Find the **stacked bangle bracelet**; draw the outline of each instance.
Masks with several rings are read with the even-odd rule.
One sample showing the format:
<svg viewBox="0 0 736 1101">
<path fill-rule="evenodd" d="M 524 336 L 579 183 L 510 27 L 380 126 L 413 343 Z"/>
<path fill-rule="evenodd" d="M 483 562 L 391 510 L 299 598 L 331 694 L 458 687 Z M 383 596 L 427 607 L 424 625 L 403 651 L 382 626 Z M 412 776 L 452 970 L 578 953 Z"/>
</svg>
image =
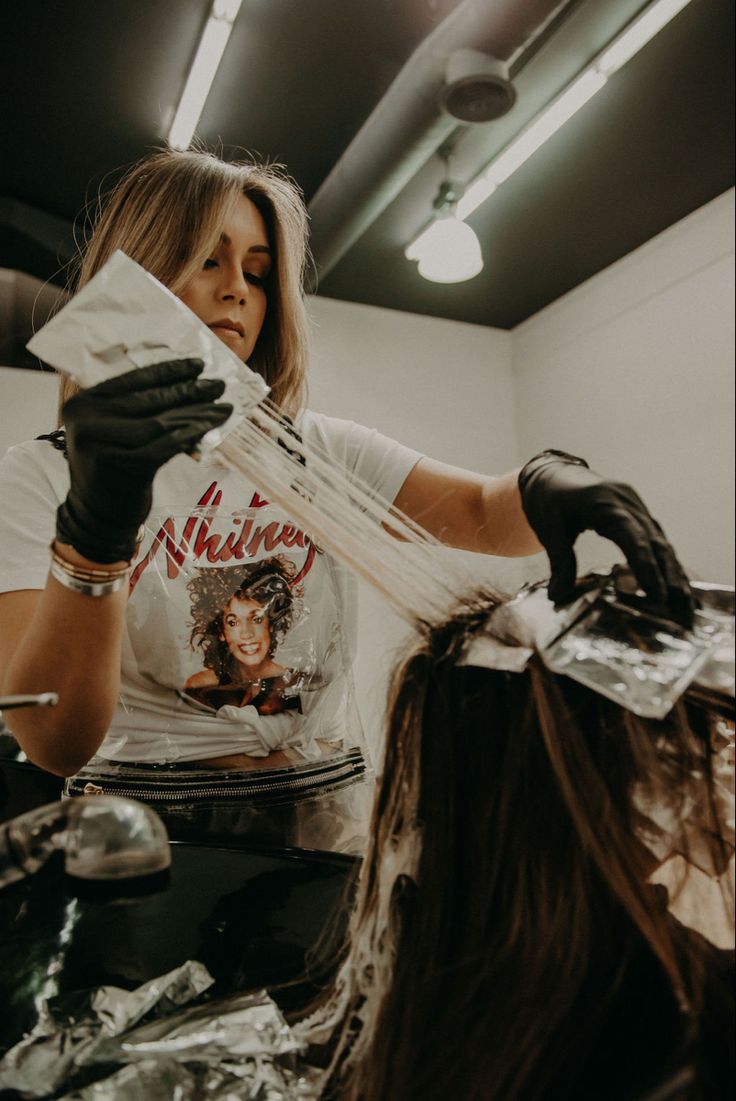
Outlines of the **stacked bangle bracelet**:
<svg viewBox="0 0 736 1101">
<path fill-rule="evenodd" d="M 52 544 L 50 572 L 53 577 L 66 588 L 83 595 L 98 597 L 106 596 L 118 591 L 127 585 L 131 571 L 131 564 L 111 571 L 90 569 L 73 565 L 58 555 Z"/>
</svg>

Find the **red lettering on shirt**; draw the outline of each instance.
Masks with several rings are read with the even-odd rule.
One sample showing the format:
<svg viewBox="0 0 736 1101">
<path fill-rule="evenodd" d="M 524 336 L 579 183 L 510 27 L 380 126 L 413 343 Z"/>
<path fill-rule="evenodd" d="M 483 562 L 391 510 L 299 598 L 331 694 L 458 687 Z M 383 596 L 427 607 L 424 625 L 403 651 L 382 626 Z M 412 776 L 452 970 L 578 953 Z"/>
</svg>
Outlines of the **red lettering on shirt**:
<svg viewBox="0 0 736 1101">
<path fill-rule="evenodd" d="M 217 508 L 222 500 L 222 493 L 216 481 L 209 486 L 184 522 L 180 535 L 176 534 L 176 517 L 167 517 L 162 523 L 145 555 L 137 564 L 131 576 L 130 588 L 132 592 L 143 573 L 161 553 L 165 556 L 167 578 L 172 581 L 178 576 L 189 554 L 199 564 L 214 564 L 256 557 L 260 550 L 269 554 L 281 547 L 306 549 L 307 553 L 301 569 L 292 584 L 296 584 L 304 578 L 312 567 L 316 550 L 309 536 L 291 524 L 272 521 L 260 526 L 252 515 L 235 515 L 231 516 L 233 528 L 224 535 L 210 530 L 215 519 L 222 520 L 215 513 L 199 515 L 198 510 Z M 249 510 L 262 508 L 270 503 L 255 492 L 248 506 Z"/>
</svg>

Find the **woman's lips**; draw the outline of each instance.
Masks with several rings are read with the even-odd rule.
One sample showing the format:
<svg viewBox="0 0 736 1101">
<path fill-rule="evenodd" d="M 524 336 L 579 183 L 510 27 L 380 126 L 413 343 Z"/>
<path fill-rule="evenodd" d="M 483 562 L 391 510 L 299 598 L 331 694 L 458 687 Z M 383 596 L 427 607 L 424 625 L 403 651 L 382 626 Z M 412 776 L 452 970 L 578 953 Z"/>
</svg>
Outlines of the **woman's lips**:
<svg viewBox="0 0 736 1101">
<path fill-rule="evenodd" d="M 210 325 L 209 327 L 221 340 L 228 341 L 235 341 L 243 339 L 243 334 L 236 329 L 222 325 Z"/>
</svg>

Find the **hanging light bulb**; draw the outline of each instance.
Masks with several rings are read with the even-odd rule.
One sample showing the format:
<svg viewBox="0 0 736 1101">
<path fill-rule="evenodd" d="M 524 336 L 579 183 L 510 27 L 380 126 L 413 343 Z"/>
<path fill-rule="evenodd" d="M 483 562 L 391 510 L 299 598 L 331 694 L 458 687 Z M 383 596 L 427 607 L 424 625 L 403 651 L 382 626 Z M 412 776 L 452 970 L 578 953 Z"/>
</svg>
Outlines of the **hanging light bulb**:
<svg viewBox="0 0 736 1101">
<path fill-rule="evenodd" d="M 427 280 L 439 283 L 454 283 L 466 281 L 479 274 L 483 267 L 483 259 L 478 238 L 470 226 L 457 217 L 457 203 L 462 195 L 462 188 L 445 179 L 433 204 L 437 218 L 420 237 L 404 252 L 407 258 L 418 262 L 418 273 Z"/>
<path fill-rule="evenodd" d="M 418 263 L 418 273 L 427 280 L 440 283 L 454 283 L 468 280 L 479 274 L 483 267 L 483 261 L 479 242 L 475 233 L 469 225 L 459 220 L 454 212 L 438 219 L 433 225 L 424 243 L 424 249 Z"/>
</svg>

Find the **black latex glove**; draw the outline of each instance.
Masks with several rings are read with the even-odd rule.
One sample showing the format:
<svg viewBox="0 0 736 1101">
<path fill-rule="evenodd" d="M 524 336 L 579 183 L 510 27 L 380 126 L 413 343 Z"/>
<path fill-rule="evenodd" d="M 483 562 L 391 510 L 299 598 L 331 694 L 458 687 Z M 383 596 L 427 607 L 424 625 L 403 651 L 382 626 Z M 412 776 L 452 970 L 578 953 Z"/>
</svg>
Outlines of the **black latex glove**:
<svg viewBox="0 0 736 1101">
<path fill-rule="evenodd" d="M 652 602 L 686 627 L 692 626 L 695 600 L 686 575 L 663 532 L 635 491 L 624 483 L 608 481 L 589 469 L 586 461 L 562 452 L 549 450 L 535 456 L 520 470 L 519 481 L 523 508 L 530 524 L 548 554 L 551 570 L 548 594 L 555 604 L 565 604 L 574 597 L 577 566 L 573 548 L 578 535 L 586 530 L 592 530 L 617 544 L 623 552 L 640 586 Z"/>
<path fill-rule="evenodd" d="M 151 509 L 153 478 L 160 467 L 178 453 L 192 451 L 205 432 L 223 423 L 233 410 L 231 404 L 214 402 L 225 390 L 222 380 L 198 379 L 204 365 L 198 358 L 163 362 L 129 372 L 80 392 L 65 403 L 63 410 L 71 484 L 67 498 L 58 508 L 56 537 L 92 561 L 102 563 L 130 560 L 135 551 L 138 530 Z"/>
</svg>

